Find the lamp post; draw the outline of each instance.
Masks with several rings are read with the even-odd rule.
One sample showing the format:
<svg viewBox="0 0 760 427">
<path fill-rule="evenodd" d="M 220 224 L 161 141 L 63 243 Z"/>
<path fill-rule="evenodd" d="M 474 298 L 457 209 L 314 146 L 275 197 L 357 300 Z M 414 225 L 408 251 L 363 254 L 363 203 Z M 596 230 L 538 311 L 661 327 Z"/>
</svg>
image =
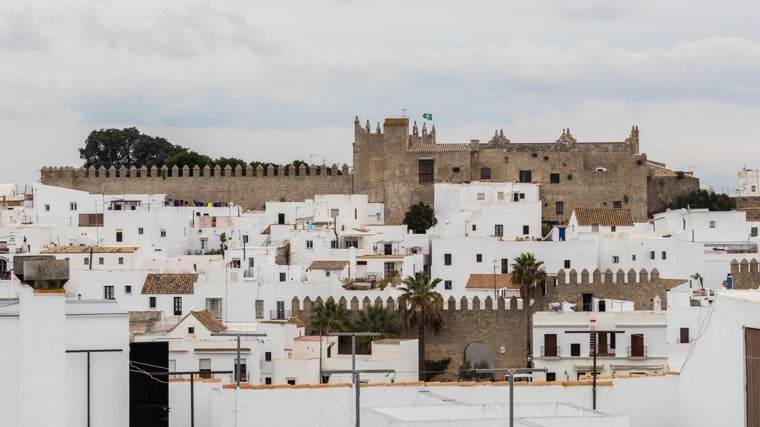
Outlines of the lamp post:
<svg viewBox="0 0 760 427">
<path fill-rule="evenodd" d="M 356 350 L 355 343 L 356 336 L 378 336 L 382 334 L 375 332 L 335 332 L 333 333 L 328 333 L 329 336 L 351 336 L 352 348 L 352 364 L 351 368 L 353 383 L 354 383 L 356 404 L 355 405 L 355 416 L 356 426 L 359 427 L 360 423 L 360 410 L 359 401 L 360 395 L 359 372 L 356 370 L 355 361 Z M 369 372 L 369 370 L 364 370 L 364 372 Z"/>
</svg>

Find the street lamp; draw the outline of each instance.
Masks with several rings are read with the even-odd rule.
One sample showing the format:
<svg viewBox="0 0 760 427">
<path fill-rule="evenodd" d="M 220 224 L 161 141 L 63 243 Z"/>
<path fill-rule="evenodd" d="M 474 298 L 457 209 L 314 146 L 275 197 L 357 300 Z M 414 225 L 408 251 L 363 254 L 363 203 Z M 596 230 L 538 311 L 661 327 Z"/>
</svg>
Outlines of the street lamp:
<svg viewBox="0 0 760 427">
<path fill-rule="evenodd" d="M 548 368 L 498 368 L 494 369 L 475 369 L 476 373 L 490 373 L 507 372 L 509 376 L 509 426 L 512 427 L 514 424 L 514 402 L 513 398 L 514 394 L 513 390 L 514 388 L 514 373 L 521 373 L 547 372 Z"/>
</svg>

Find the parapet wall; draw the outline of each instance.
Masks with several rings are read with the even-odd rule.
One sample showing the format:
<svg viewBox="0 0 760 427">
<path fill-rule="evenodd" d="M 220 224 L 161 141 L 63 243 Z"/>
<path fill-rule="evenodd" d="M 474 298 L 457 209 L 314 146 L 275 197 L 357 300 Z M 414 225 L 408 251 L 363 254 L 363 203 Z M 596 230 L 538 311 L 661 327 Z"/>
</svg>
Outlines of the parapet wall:
<svg viewBox="0 0 760 427">
<path fill-rule="evenodd" d="M 457 299 L 451 296 L 443 305 L 443 326 L 439 333 L 426 332 L 426 356 L 428 360 L 452 359 L 447 372 L 441 379 L 456 379 L 458 367 L 464 362 L 465 350 L 469 344 L 476 342 L 484 343 L 493 351 L 495 368 L 520 367 L 526 364 L 526 313 L 522 301 L 515 298 L 494 300 L 489 296 L 483 299 L 476 296 L 470 298 L 464 297 Z M 548 310 L 548 303 L 566 301 L 582 307 L 583 293 L 591 293 L 596 298 L 608 298 L 633 301 L 636 309 L 652 309 L 654 296 L 659 296 L 666 308 L 668 290 L 687 281 L 675 279 L 660 279 L 657 269 L 625 272 L 621 270 L 615 273 L 610 270 L 603 272 L 596 270 L 590 272 L 585 269 L 579 273 L 574 270 L 557 272 L 557 285 L 548 285 L 544 296 L 538 289 L 530 312 Z M 349 300 L 342 296 L 337 302 L 353 312 L 365 309 L 371 305 L 382 305 L 394 312 L 398 306 L 398 301 L 391 297 L 386 299 L 355 296 Z M 291 301 L 292 313 L 308 324 L 314 306 L 323 300 L 320 296 L 314 300 L 307 297 L 302 300 L 295 298 Z M 406 330 L 401 335 L 406 338 L 417 338 L 417 330 Z"/>
<path fill-rule="evenodd" d="M 248 209 L 262 209 L 267 201 L 302 201 L 318 194 L 353 194 L 353 176 L 346 164 L 339 168 L 336 164 L 330 167 L 313 165 L 294 167 L 279 171 L 270 166 L 265 169 L 260 166 L 256 168 L 249 166 L 244 169 L 239 166 L 222 168 L 176 167 L 168 168 L 146 167 L 90 169 L 66 167 L 59 168 L 45 167 L 41 169 L 41 180 L 43 184 L 97 193 L 120 194 L 165 194 L 172 199 L 207 202 L 228 201 Z"/>
<path fill-rule="evenodd" d="M 760 273 L 758 267 L 758 261 L 754 258 L 749 261 L 746 258 L 739 261 L 735 259 L 731 262 L 731 275 L 733 278 L 733 289 L 760 289 Z"/>
</svg>

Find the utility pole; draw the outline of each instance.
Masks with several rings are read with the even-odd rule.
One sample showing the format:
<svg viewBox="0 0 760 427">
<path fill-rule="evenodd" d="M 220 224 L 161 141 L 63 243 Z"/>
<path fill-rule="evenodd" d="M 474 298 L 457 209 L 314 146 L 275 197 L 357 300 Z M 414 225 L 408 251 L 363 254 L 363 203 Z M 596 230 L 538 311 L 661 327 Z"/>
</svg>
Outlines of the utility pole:
<svg viewBox="0 0 760 427">
<path fill-rule="evenodd" d="M 545 372 L 549 369 L 545 368 L 497 368 L 495 369 L 475 369 L 476 373 L 492 373 L 507 372 L 509 376 L 509 426 L 514 427 L 514 373 L 522 373 Z"/>
<path fill-rule="evenodd" d="M 596 411 L 597 383 L 597 350 L 598 334 L 606 334 L 608 333 L 613 334 L 624 333 L 624 331 L 608 330 L 571 330 L 564 333 L 573 334 L 588 334 L 592 339 L 592 346 L 591 350 L 593 359 L 592 372 L 592 409 Z"/>
<path fill-rule="evenodd" d="M 356 352 L 355 340 L 357 336 L 367 336 L 372 337 L 382 335 L 377 332 L 346 332 L 342 333 L 338 332 L 339 333 L 328 333 L 329 336 L 351 336 L 352 340 L 352 365 L 350 371 L 328 371 L 332 373 L 352 373 L 353 383 L 354 383 L 356 404 L 355 405 L 355 415 L 356 427 L 359 427 L 360 423 L 360 407 L 359 403 L 360 393 L 359 372 L 374 372 L 376 371 L 384 373 L 389 372 L 396 372 L 393 370 L 362 370 L 360 371 L 356 370 L 355 358 Z"/>
</svg>

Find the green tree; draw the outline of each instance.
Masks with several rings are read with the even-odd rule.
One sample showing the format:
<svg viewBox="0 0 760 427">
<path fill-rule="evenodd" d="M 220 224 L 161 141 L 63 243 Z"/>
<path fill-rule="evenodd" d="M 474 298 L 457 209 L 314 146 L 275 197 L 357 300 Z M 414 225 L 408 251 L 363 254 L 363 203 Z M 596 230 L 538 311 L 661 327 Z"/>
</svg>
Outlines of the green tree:
<svg viewBox="0 0 760 427">
<path fill-rule="evenodd" d="M 406 225 L 416 234 L 424 234 L 428 229 L 437 224 L 437 219 L 435 216 L 433 208 L 429 205 L 423 202 L 412 205 L 406 212 L 402 223 Z"/>
<path fill-rule="evenodd" d="M 712 211 L 729 211 L 735 208 L 736 206 L 735 200 L 725 194 L 716 194 L 715 192 L 706 190 L 697 190 L 685 196 L 678 196 L 676 204 L 670 208 L 706 208 Z"/>
<path fill-rule="evenodd" d="M 91 166 L 96 168 L 113 166 L 117 169 L 121 167 L 161 166 L 165 164 L 166 160 L 172 156 L 187 150 L 180 146 L 172 144 L 164 138 L 151 136 L 140 133 L 137 128 L 93 130 L 88 136 L 83 147 L 79 149 L 80 158 L 85 161 L 83 166 L 87 169 Z"/>
<path fill-rule="evenodd" d="M 397 317 L 395 313 L 380 305 L 373 305 L 362 311 L 358 312 L 354 323 L 353 330 L 359 332 L 380 332 L 379 339 L 393 338 L 397 337 L 399 330 L 399 325 Z"/>
<path fill-rule="evenodd" d="M 418 332 L 418 350 L 420 379 L 424 379 L 425 369 L 425 330 L 429 328 L 438 333 L 443 324 L 443 297 L 434 289 L 441 280 L 440 278 L 431 279 L 423 270 L 412 276 L 408 276 L 402 280 L 402 285 L 399 289 L 402 293 L 398 300 L 404 311 L 405 323 L 411 327 L 416 327 Z"/>
<path fill-rule="evenodd" d="M 310 319 L 310 332 L 313 334 L 321 332 L 323 334 L 333 332 L 346 332 L 350 330 L 351 320 L 351 314 L 344 305 L 339 304 L 331 297 L 324 301 L 315 305 Z"/>
<path fill-rule="evenodd" d="M 202 169 L 206 166 L 213 166 L 213 160 L 208 156 L 200 154 L 194 151 L 184 151 L 176 154 L 167 159 L 165 165 L 170 168 L 176 165 L 181 169 L 184 166 L 188 166 L 191 170 L 195 165 Z"/>
<path fill-rule="evenodd" d="M 523 309 L 526 315 L 526 345 L 527 367 L 532 368 L 532 312 L 530 308 L 530 303 L 534 288 L 546 279 L 546 273 L 543 267 L 543 261 L 536 260 L 533 253 L 527 252 L 517 257 L 511 265 L 512 271 L 511 280 L 513 284 L 520 286 L 520 294 L 523 300 Z"/>
<path fill-rule="evenodd" d="M 248 163 L 238 158 L 231 157 L 231 158 L 220 157 L 214 161 L 215 165 L 219 165 L 222 170 L 223 175 L 225 167 L 229 165 L 234 172 L 235 166 L 240 166 L 244 171 L 247 167 Z"/>
</svg>

